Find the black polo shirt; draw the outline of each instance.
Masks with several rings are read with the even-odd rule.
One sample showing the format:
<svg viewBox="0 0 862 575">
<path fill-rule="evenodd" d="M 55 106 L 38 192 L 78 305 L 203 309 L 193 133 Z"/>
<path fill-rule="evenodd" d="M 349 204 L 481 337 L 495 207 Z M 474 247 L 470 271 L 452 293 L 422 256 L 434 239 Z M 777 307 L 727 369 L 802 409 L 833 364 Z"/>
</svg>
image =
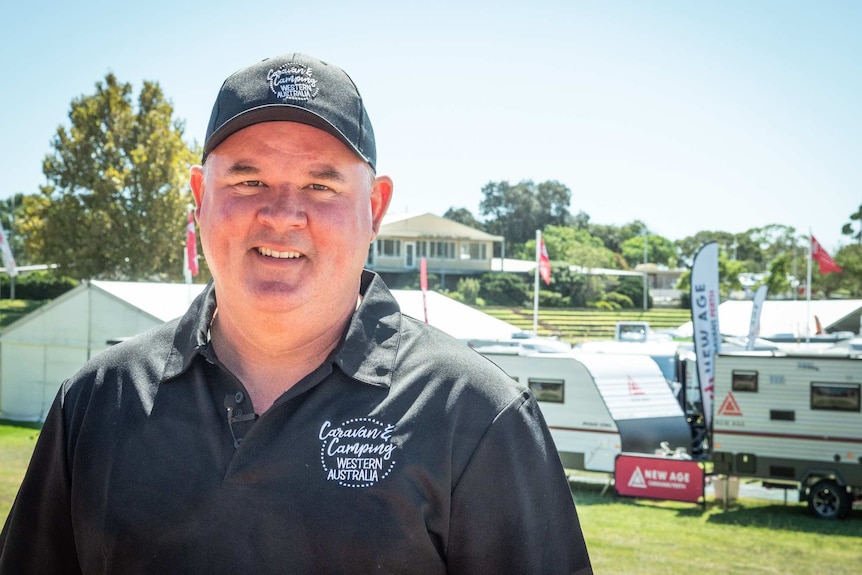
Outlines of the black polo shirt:
<svg viewBox="0 0 862 575">
<path fill-rule="evenodd" d="M 212 284 L 196 299 L 185 316 L 99 354 L 61 388 L 43 428 L 28 471 L 0 539 L 0 573 L 412 573 L 592 573 L 570 490 L 556 451 L 534 397 L 487 360 L 439 330 L 401 314 L 395 300 L 378 277 L 366 271 L 362 284 L 363 298 L 342 341 L 321 366 L 292 387 L 266 412 L 256 416 L 241 382 L 221 366 L 208 344 L 208 328 L 216 303 Z"/>
</svg>

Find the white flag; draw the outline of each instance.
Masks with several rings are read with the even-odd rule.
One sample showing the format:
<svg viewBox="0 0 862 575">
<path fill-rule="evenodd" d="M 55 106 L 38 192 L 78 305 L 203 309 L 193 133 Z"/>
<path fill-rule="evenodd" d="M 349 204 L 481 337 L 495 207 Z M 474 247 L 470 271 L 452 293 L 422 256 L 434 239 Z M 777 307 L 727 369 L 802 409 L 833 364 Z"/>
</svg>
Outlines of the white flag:
<svg viewBox="0 0 862 575">
<path fill-rule="evenodd" d="M 704 418 L 707 429 L 711 428 L 715 377 L 715 355 L 720 351 L 721 337 L 719 326 L 718 309 L 720 301 L 718 270 L 718 244 L 713 241 L 701 247 L 695 257 L 691 272 L 691 308 L 693 327 L 693 336 L 699 385 Z"/>
<path fill-rule="evenodd" d="M 17 267 L 10 247 L 7 241 L 5 230 L 0 226 L 0 253 L 2 253 L 2 260 L 7 272 L 10 277 L 14 277 L 18 275 Z"/>
<path fill-rule="evenodd" d="M 753 298 L 748 339 L 746 347 L 747 350 L 753 350 L 754 348 L 755 340 L 759 334 L 760 318 L 764 300 L 765 300 L 768 289 L 766 285 L 760 285 L 756 291 Z"/>
</svg>

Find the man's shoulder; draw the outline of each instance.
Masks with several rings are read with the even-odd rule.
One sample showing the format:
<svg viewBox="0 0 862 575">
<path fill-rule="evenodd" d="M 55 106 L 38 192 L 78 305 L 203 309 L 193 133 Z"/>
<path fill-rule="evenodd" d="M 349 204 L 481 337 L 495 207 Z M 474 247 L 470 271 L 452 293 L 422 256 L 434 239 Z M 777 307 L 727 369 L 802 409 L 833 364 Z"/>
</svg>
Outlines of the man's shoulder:
<svg viewBox="0 0 862 575">
<path fill-rule="evenodd" d="M 470 347 L 464 342 L 434 327 L 405 315 L 402 324 L 402 340 L 399 352 L 399 364 L 415 373 L 424 373 L 425 380 L 436 381 L 448 387 L 478 390 L 482 396 L 488 394 L 503 401 L 508 401 L 522 393 L 525 389 L 493 362 Z"/>
</svg>

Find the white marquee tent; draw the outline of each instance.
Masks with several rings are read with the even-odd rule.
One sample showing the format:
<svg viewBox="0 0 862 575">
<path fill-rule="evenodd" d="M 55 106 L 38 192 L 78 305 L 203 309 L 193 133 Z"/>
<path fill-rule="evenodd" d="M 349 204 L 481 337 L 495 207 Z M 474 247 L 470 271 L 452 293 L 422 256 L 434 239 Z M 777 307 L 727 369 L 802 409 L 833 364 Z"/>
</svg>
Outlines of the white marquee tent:
<svg viewBox="0 0 862 575">
<path fill-rule="evenodd" d="M 204 286 L 199 284 L 177 284 L 98 281 L 94 280 L 80 285 L 10 325 L 0 335 L 0 418 L 23 421 L 42 421 L 62 381 L 71 376 L 91 357 L 110 346 L 114 341 L 141 333 L 166 321 L 182 315 Z M 428 322 L 459 339 L 508 339 L 518 328 L 437 293 L 428 291 L 424 305 L 421 292 L 394 290 L 394 294 L 405 314 L 424 320 L 427 305 Z"/>
</svg>

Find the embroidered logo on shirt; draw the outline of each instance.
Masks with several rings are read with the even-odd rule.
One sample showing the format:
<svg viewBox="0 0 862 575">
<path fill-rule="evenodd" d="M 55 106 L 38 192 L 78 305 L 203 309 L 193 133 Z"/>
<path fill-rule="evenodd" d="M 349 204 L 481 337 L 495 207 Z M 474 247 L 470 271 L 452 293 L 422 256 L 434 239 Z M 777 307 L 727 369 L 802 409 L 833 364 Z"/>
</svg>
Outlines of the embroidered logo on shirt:
<svg viewBox="0 0 862 575">
<path fill-rule="evenodd" d="M 369 487 L 388 476 L 395 464 L 393 454 L 397 446 L 391 440 L 395 425 L 386 424 L 371 418 L 356 418 L 344 422 L 337 426 L 328 420 L 322 424 L 319 434 L 321 445 L 320 459 L 328 481 L 334 481 L 345 487 Z"/>
<path fill-rule="evenodd" d="M 282 101 L 308 101 L 315 98 L 318 93 L 317 79 L 313 78 L 311 68 L 297 64 L 285 64 L 278 68 L 270 70 L 267 75 L 271 91 Z"/>
</svg>

